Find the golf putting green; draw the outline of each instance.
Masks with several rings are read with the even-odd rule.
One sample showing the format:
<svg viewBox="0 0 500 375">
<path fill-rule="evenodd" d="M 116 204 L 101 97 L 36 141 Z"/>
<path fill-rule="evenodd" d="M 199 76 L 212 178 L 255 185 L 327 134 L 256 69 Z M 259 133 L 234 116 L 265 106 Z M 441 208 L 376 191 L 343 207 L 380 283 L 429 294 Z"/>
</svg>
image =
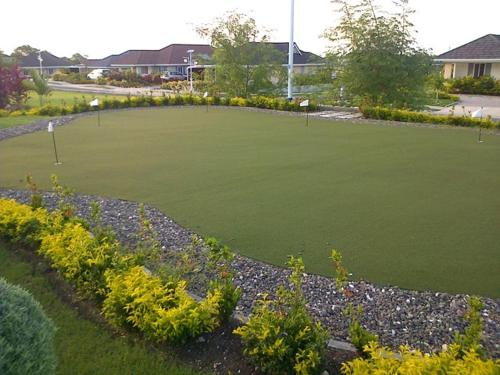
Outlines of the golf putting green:
<svg viewBox="0 0 500 375">
<path fill-rule="evenodd" d="M 80 192 L 143 202 L 157 207 L 182 225 L 202 234 L 215 236 L 241 254 L 282 266 L 289 254 L 302 255 L 308 271 L 331 275 L 334 271 L 328 259 L 331 248 L 339 249 L 353 278 L 414 289 L 476 294 L 500 297 L 500 136 L 484 135 L 485 143 L 477 143 L 477 130 L 459 128 L 400 126 L 346 123 L 311 119 L 307 128 L 302 117 L 231 109 L 198 107 L 155 109 L 101 113 L 101 127 L 97 127 L 96 115 L 77 119 L 74 124 L 56 129 L 55 134 L 61 165 L 55 167 L 52 140 L 48 132 L 40 132 L 0 142 L 0 187 L 25 188 L 24 176 L 30 172 L 42 189 L 50 189 L 50 174 L 57 174 L 61 182 Z"/>
</svg>

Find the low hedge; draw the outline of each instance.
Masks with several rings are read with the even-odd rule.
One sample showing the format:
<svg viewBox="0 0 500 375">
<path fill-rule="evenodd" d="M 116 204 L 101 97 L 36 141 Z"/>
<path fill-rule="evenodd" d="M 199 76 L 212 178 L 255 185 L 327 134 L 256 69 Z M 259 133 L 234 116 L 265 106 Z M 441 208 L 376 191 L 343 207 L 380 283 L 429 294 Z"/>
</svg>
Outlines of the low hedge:
<svg viewBox="0 0 500 375">
<path fill-rule="evenodd" d="M 99 109 L 117 109 L 143 107 L 153 107 L 177 105 L 217 105 L 226 106 L 249 107 L 287 111 L 300 112 L 304 112 L 305 108 L 300 106 L 300 100 L 289 101 L 282 98 L 274 98 L 258 96 L 247 98 L 206 97 L 191 95 L 160 96 L 162 97 L 144 96 L 126 97 L 121 100 L 115 98 L 111 99 L 106 98 L 99 100 Z M 48 104 L 30 109 L 11 112 L 9 116 L 55 116 L 82 113 L 95 110 L 85 101 L 78 101 L 71 105 L 59 106 Z M 315 111 L 318 107 L 316 103 L 310 102 L 309 111 Z M 1 113 L 2 116 L 7 114 Z"/>
<path fill-rule="evenodd" d="M 479 119 L 465 116 L 455 116 L 451 115 L 443 116 L 435 115 L 423 112 L 409 111 L 410 110 L 393 109 L 382 107 L 365 107 L 360 108 L 361 111 L 364 117 L 374 119 L 421 123 L 440 124 L 459 126 L 472 127 L 495 128 L 500 129 L 500 122 L 495 122 L 489 117 L 483 119 Z"/>
<path fill-rule="evenodd" d="M 144 260 L 140 255 L 125 251 L 118 242 L 108 237 L 94 236 L 81 221 L 73 217 L 68 218 L 59 210 L 50 213 L 44 208 L 35 209 L 8 199 L 0 199 L 0 237 L 16 244 L 30 243 L 36 246 L 40 244 L 38 252 L 48 260 L 52 268 L 58 271 L 69 283 L 73 285 L 81 296 L 94 299 L 103 304 L 103 314 L 113 325 L 122 325 L 136 329 L 147 337 L 159 342 L 166 341 L 181 342 L 205 332 L 213 332 L 224 320 L 226 311 L 222 308 L 228 305 L 223 299 L 226 295 L 223 288 L 211 288 L 204 299 L 197 302 L 186 292 L 186 281 L 173 281 L 172 277 L 167 278 L 155 275 L 144 267 Z"/>
</svg>

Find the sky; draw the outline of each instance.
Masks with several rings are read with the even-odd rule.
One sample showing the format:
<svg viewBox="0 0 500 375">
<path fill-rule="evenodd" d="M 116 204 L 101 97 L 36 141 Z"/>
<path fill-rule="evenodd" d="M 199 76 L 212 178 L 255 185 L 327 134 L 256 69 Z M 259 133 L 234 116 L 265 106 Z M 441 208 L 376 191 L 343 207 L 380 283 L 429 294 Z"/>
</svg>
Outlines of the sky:
<svg viewBox="0 0 500 375">
<path fill-rule="evenodd" d="M 238 11 L 254 18 L 259 28 L 271 30 L 271 40 L 285 42 L 289 39 L 291 0 L 190 0 L 182 1 L 160 0 L 135 1 L 117 0 L 86 0 L 78 2 L 63 0 L 24 0 L 21 7 L 20 1 L 3 1 L 0 13 L 0 49 L 9 54 L 18 46 L 26 44 L 52 53 L 58 56 L 69 56 L 77 52 L 92 58 L 100 58 L 130 49 L 158 49 L 173 43 L 209 43 L 197 35 L 195 30 L 197 26 L 211 23 L 229 11 Z M 500 34 L 500 0 L 410 0 L 410 4 L 416 11 L 412 18 L 417 31 L 416 37 L 420 46 L 439 54 L 487 34 Z M 330 0 L 295 0 L 295 40 L 301 49 L 323 55 L 328 48 L 328 41 L 320 37 L 325 30 L 338 24 L 338 14 Z M 374 0 L 382 8 L 390 7 L 393 0 Z"/>
</svg>

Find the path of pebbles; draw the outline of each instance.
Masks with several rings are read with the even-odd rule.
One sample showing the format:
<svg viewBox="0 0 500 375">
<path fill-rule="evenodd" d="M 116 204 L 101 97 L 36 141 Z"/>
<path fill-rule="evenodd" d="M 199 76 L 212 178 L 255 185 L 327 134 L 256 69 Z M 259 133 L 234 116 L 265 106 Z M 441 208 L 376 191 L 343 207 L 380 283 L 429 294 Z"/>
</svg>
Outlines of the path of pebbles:
<svg viewBox="0 0 500 375">
<path fill-rule="evenodd" d="M 394 287 L 381 287 L 365 282 L 352 282 L 348 284 L 353 296 L 348 298 L 336 291 L 334 281 L 325 277 L 309 274 L 304 274 L 304 290 L 310 311 L 327 327 L 334 338 L 346 341 L 348 321 L 341 315 L 348 302 L 362 305 L 364 309 L 363 324 L 369 329 L 377 333 L 384 344 L 395 348 L 402 344 L 407 344 L 428 351 L 440 349 L 442 344 L 451 342 L 454 331 L 464 329 L 463 315 L 467 308 L 467 296 L 442 293 L 410 291 Z M 236 256 L 234 264 L 237 271 L 236 283 L 242 287 L 243 293 L 237 310 L 245 315 L 249 313 L 253 302 L 259 293 L 274 291 L 279 284 L 285 283 L 288 272 L 284 269 L 241 256 Z M 72 198 L 80 216 L 88 218 L 90 201 L 96 200 L 101 204 L 104 223 L 112 226 L 117 233 L 120 240 L 129 243 L 133 240 L 138 227 L 138 204 L 128 201 L 80 195 Z M 166 251 L 177 251 L 189 244 L 193 233 L 177 224 L 170 218 L 155 208 L 145 206 L 146 213 L 154 226 Z M 500 318 L 499 309 L 500 299 L 481 298 L 486 306 L 482 312 L 485 324 L 485 330 L 483 343 L 489 354 L 495 358 L 500 357 Z M 22 202 L 28 202 L 30 198 L 29 192 L 4 189 L 0 189 L 0 196 L 12 198 Z M 55 197 L 50 193 L 44 193 L 44 201 L 50 210 L 55 207 Z M 203 294 L 202 286 L 194 284 L 192 291 L 197 294 Z"/>
</svg>

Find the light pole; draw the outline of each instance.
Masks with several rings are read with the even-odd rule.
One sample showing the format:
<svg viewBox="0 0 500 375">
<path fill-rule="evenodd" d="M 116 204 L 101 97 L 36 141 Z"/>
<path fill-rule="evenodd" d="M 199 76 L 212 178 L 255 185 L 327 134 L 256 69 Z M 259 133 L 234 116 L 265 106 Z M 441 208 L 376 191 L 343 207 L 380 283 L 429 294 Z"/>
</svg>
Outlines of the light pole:
<svg viewBox="0 0 500 375">
<path fill-rule="evenodd" d="M 192 94 L 193 90 L 192 72 L 193 64 L 192 55 L 194 51 L 193 49 L 188 49 L 187 52 L 189 56 L 188 59 L 188 65 L 189 63 L 188 70 L 188 78 L 190 81 L 190 91 Z"/>
<path fill-rule="evenodd" d="M 294 53 L 294 0 L 291 0 L 290 28 L 289 50 L 288 63 L 288 100 L 293 100 L 293 95 L 292 91 L 293 87 L 293 81 L 292 83 L 293 75 Z"/>
<path fill-rule="evenodd" d="M 42 66 L 43 58 L 41 56 L 41 51 L 38 51 L 38 58 L 39 62 L 40 76 L 44 77 L 43 76 L 43 71 Z"/>
</svg>

